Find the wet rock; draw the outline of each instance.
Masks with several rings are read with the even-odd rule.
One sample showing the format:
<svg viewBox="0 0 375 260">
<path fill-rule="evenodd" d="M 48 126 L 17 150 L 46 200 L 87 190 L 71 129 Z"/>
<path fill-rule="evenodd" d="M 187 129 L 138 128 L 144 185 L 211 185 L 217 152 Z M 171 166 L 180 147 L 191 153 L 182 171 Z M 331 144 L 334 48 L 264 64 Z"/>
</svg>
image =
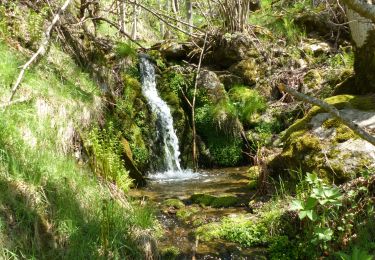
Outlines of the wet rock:
<svg viewBox="0 0 375 260">
<path fill-rule="evenodd" d="M 305 117 L 299 120 L 285 132 L 283 139 L 285 141 L 283 151 L 270 162 L 270 167 L 275 174 L 281 174 L 285 169 L 289 169 L 289 173 L 292 178 L 297 178 L 296 173 L 300 168 L 304 172 L 316 171 L 321 177 L 341 183 L 357 176 L 363 170 L 375 168 L 375 146 L 360 138 L 351 130 L 329 114 L 314 106 Z M 375 131 L 375 101 L 374 97 L 343 95 L 326 98 L 327 102 L 337 107 L 345 117 L 350 119 L 360 126 L 365 128 L 370 131 Z"/>
</svg>

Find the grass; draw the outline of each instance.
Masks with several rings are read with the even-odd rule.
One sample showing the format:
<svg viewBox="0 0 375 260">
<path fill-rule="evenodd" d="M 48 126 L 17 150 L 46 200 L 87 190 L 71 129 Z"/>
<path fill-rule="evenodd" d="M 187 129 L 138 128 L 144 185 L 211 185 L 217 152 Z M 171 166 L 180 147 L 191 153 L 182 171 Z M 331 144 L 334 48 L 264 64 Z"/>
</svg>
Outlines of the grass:
<svg viewBox="0 0 375 260">
<path fill-rule="evenodd" d="M 0 258 L 11 259 L 23 258 L 28 259 L 49 259 L 53 258 L 76 259 L 121 258 L 142 259 L 142 251 L 138 247 L 138 241 L 133 234 L 135 230 L 143 230 L 155 225 L 152 211 L 132 204 L 127 205 L 113 198 L 107 184 L 94 175 L 82 158 L 78 162 L 73 154 L 79 154 L 78 143 L 81 131 L 91 128 L 92 122 L 97 121 L 103 112 L 99 89 L 96 83 L 91 80 L 89 76 L 74 64 L 70 57 L 61 52 L 58 46 L 52 45 L 47 59 L 43 58 L 38 65 L 32 67 L 26 74 L 15 99 L 25 96 L 31 98 L 27 102 L 15 104 L 0 112 Z M 4 101 L 9 97 L 11 85 L 19 71 L 18 67 L 25 62 L 26 57 L 16 52 L 0 40 L 0 100 Z"/>
</svg>

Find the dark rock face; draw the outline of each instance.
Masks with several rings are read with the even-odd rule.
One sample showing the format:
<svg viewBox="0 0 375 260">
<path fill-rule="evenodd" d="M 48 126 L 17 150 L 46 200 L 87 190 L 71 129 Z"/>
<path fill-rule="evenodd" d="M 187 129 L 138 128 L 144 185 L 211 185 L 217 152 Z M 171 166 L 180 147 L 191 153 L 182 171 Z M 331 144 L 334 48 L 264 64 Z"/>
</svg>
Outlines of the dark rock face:
<svg viewBox="0 0 375 260">
<path fill-rule="evenodd" d="M 177 60 L 186 59 L 190 51 L 191 47 L 185 44 L 183 44 L 176 42 L 168 42 L 170 41 L 162 43 L 158 46 L 156 46 L 159 50 L 163 57 L 170 60 Z"/>
</svg>

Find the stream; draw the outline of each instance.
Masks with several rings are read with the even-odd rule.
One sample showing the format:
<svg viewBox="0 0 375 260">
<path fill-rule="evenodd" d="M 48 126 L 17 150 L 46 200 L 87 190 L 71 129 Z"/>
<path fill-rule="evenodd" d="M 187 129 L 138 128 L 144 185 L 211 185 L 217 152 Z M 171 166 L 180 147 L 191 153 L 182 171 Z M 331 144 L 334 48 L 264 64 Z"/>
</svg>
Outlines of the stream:
<svg viewBox="0 0 375 260">
<path fill-rule="evenodd" d="M 226 242 L 218 239 L 214 241 L 206 242 L 194 234 L 195 229 L 205 224 L 218 221 L 224 217 L 235 217 L 242 213 L 249 219 L 254 218 L 251 213 L 248 204 L 253 192 L 248 186 L 249 179 L 247 175 L 248 167 L 211 170 L 196 172 L 189 170 L 182 170 L 180 164 L 180 155 L 179 142 L 173 124 L 173 119 L 170 109 L 164 100 L 162 100 L 157 90 L 154 66 L 147 56 L 140 54 L 140 69 L 142 81 L 142 91 L 151 109 L 157 117 L 156 141 L 161 163 L 152 165 L 153 170 L 148 175 L 148 184 L 145 188 L 132 190 L 130 196 L 141 201 L 146 201 L 155 208 L 158 219 L 164 234 L 159 240 L 159 248 L 161 252 L 174 247 L 173 257 L 168 257 L 164 254 L 163 259 L 264 259 L 264 249 L 259 248 L 245 249 L 241 248 L 235 244 Z M 195 201 L 190 197 L 194 194 L 201 194 L 195 196 L 204 196 L 205 200 L 214 198 L 216 202 L 215 206 Z"/>
<path fill-rule="evenodd" d="M 208 170 L 202 171 L 193 178 L 182 180 L 164 179 L 150 180 L 147 186 L 141 189 L 132 190 L 131 196 L 140 200 L 146 200 L 157 208 L 157 215 L 164 231 L 164 235 L 160 240 L 159 247 L 161 251 L 172 246 L 178 248 L 180 253 L 177 259 L 192 259 L 193 255 L 197 259 L 264 259 L 264 249 L 258 248 L 244 249 L 235 244 L 221 240 L 217 240 L 209 242 L 197 240 L 194 234 L 194 229 L 203 224 L 219 221 L 223 217 L 234 217 L 240 214 L 245 214 L 251 217 L 251 212 L 247 205 L 253 193 L 248 187 L 247 167 L 241 167 L 239 168 L 232 168 Z M 240 201 L 239 205 L 223 208 L 217 208 L 201 206 L 191 203 L 190 196 L 196 193 L 214 195 L 212 196 L 232 195 L 238 197 Z M 163 205 L 165 201 L 172 198 L 183 201 L 187 210 L 194 208 L 199 210 L 186 219 L 181 219 L 176 216 L 176 209 Z"/>
</svg>

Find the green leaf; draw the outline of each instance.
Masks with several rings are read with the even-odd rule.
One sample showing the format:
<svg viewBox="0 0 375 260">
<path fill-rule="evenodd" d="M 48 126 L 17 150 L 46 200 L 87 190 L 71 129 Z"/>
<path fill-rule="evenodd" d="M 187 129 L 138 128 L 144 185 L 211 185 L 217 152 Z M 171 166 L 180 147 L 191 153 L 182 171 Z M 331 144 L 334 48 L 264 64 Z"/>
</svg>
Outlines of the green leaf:
<svg viewBox="0 0 375 260">
<path fill-rule="evenodd" d="M 304 209 L 309 210 L 313 208 L 317 205 L 318 201 L 316 198 L 310 197 L 309 197 L 305 203 L 304 208 Z"/>
<path fill-rule="evenodd" d="M 324 228 L 326 227 L 319 228 L 319 227 L 314 229 L 314 234 L 317 236 L 318 240 L 324 241 L 326 242 L 331 240 L 333 235 L 333 231 L 329 228 Z"/>
<path fill-rule="evenodd" d="M 310 220 L 315 221 L 317 219 L 317 215 L 315 211 L 313 210 L 307 210 L 306 213 L 307 216 Z"/>
<path fill-rule="evenodd" d="M 291 210 L 296 210 L 298 211 L 304 209 L 302 201 L 298 200 L 294 200 L 291 202 L 290 209 Z"/>
<path fill-rule="evenodd" d="M 306 180 L 307 182 L 311 184 L 315 184 L 319 182 L 318 177 L 316 173 L 307 173 Z"/>
<path fill-rule="evenodd" d="M 300 219 L 301 220 L 302 220 L 307 216 L 307 212 L 305 211 L 300 211 L 298 215 Z"/>
</svg>

